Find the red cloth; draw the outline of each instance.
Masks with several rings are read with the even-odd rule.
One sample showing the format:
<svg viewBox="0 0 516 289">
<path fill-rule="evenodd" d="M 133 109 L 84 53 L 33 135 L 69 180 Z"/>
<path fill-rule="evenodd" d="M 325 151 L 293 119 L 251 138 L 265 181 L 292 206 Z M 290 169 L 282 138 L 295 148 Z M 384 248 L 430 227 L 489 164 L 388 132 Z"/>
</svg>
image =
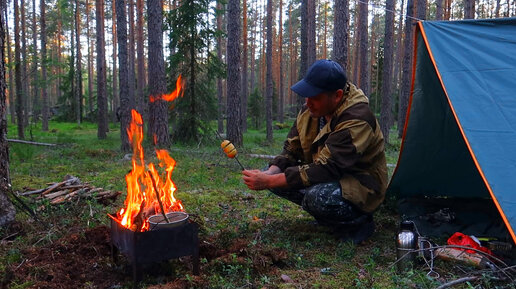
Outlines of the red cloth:
<svg viewBox="0 0 516 289">
<path fill-rule="evenodd" d="M 487 248 L 480 245 L 469 236 L 459 232 L 455 232 L 446 242 L 450 245 L 456 245 L 460 246 L 469 247 L 479 250 L 486 253 L 490 255 L 494 254 Z M 459 248 L 456 249 L 463 250 L 464 250 L 469 253 L 477 253 L 476 251 Z"/>
</svg>

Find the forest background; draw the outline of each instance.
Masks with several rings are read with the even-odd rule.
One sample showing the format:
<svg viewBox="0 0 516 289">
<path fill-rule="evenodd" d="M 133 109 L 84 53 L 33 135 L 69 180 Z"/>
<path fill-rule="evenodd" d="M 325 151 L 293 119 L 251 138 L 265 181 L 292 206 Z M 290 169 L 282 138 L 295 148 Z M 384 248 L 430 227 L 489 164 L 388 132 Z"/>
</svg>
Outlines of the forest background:
<svg viewBox="0 0 516 289">
<path fill-rule="evenodd" d="M 12 223 L 11 207 L 4 192 L 42 185 L 61 174 L 73 173 L 104 186 L 121 176 L 126 168 L 116 163 L 132 148 L 126 133 L 133 108 L 143 115 L 148 139 L 146 145 L 177 149 L 198 155 L 191 158 L 178 157 L 190 168 L 178 173 L 187 189 L 194 191 L 212 182 L 238 196 L 238 203 L 229 208 L 211 199 L 203 200 L 229 214 L 221 219 L 230 222 L 235 210 L 244 215 L 246 202 L 254 197 L 235 194 L 235 187 L 240 187 L 238 174 L 229 177 L 211 166 L 235 169 L 234 164 L 222 163 L 211 156 L 217 149 L 215 131 L 223 134 L 243 152 L 276 154 L 303 100 L 291 92 L 289 87 L 298 80 L 316 59 L 329 58 L 339 62 L 346 69 L 348 78 L 369 96 L 370 106 L 378 118 L 387 143 L 389 163 L 394 166 L 404 125 L 412 75 L 413 40 L 415 23 L 420 20 L 448 20 L 508 17 L 516 16 L 516 0 L 389 0 L 383 1 L 361 0 L 269 0 L 265 1 L 155 0 L 106 0 L 42 1 L 7 0 L 1 2 L 2 64 L 0 107 L 0 217 L 0 222 Z M 411 280 L 389 276 L 389 241 L 383 237 L 376 238 L 379 246 L 371 245 L 357 249 L 340 246 L 336 256 L 329 257 L 322 252 L 332 251 L 332 243 L 326 238 L 309 241 L 313 232 L 302 233 L 300 239 L 284 244 L 276 239 L 290 235 L 272 237 L 285 225 L 278 221 L 286 216 L 268 215 L 262 211 L 244 221 L 247 225 L 266 220 L 256 228 L 217 233 L 218 225 L 207 230 L 206 238 L 222 237 L 220 247 L 231 246 L 237 236 L 256 237 L 256 230 L 260 230 L 260 237 L 283 249 L 272 253 L 263 247 L 256 249 L 254 240 L 247 240 L 247 259 L 239 260 L 242 251 L 230 251 L 215 263 L 207 255 L 205 267 L 216 279 L 203 280 L 181 279 L 189 284 L 233 285 L 242 283 L 226 276 L 232 273 L 249 277 L 244 283 L 274 287 L 286 283 L 270 267 L 284 265 L 291 276 L 323 266 L 352 258 L 358 265 L 350 269 L 357 278 L 339 278 L 337 284 L 384 288 L 400 282 L 436 284 L 416 271 Z M 41 272 L 29 272 L 30 281 L 7 272 L 22 265 L 28 252 L 3 248 L 2 255 L 7 265 L 1 268 L 3 284 L 36 284 Z M 55 214 L 49 214 L 47 221 L 60 223 L 55 216 L 80 217 L 88 215 L 100 216 L 90 224 L 104 224 L 106 209 L 97 203 L 88 203 L 90 213 L 84 213 L 84 206 L 61 207 Z M 379 233 L 394 231 L 396 216 L 388 205 L 380 210 Z M 57 142 L 75 145 L 50 151 L 40 148 L 28 148 L 14 142 L 20 140 Z M 264 258 L 268 255 L 287 255 L 265 269 L 256 269 L 253 257 Z M 183 95 L 170 103 L 161 97 L 175 90 L 182 84 Z M 52 229 L 42 240 L 45 245 L 64 235 Z M 319 243 L 321 251 L 290 254 Z M 288 216 L 299 218 L 294 208 L 280 204 Z M 256 167 L 263 166 L 264 161 L 243 157 L 245 161 Z M 201 212 L 212 221 L 220 211 Z M 305 284 L 313 284 L 321 280 L 311 276 Z M 334 283 L 323 281 L 321 287 L 332 288 Z M 308 217 L 299 214 L 302 229 Z M 370 257 L 353 257 L 372 250 Z M 258 197 L 257 203 L 269 201 L 268 197 Z M 209 181 L 201 180 L 203 175 L 214 175 Z M 61 158 L 70 159 L 71 163 L 58 163 Z M 386 271 L 378 276 L 374 274 L 377 269 Z M 110 167 L 109 176 L 100 171 Z M 77 220 L 78 227 L 84 226 L 84 220 Z M 118 183 L 112 189 L 125 190 Z M 22 238 L 22 242 L 41 241 Z M 93 167 L 99 171 L 90 176 Z M 39 230 L 31 227 L 25 233 Z M 39 203 L 30 201 L 35 208 Z"/>
<path fill-rule="evenodd" d="M 168 133 L 177 141 L 198 141 L 203 135 L 211 134 L 207 123 L 217 119 L 217 130 L 222 133 L 226 130 L 230 139 L 237 145 L 242 145 L 242 133 L 250 126 L 259 128 L 265 125 L 268 141 L 272 136 L 272 121 L 284 123 L 286 118 L 295 116 L 303 102 L 288 88 L 303 76 L 305 71 L 316 59 L 333 58 L 345 67 L 349 78 L 369 96 L 371 109 L 378 115 L 384 134 L 388 140 L 389 128 L 397 127 L 397 135 L 401 136 L 410 89 L 413 31 L 417 20 L 448 20 L 478 18 L 510 17 L 516 13 L 515 1 L 508 0 L 474 0 L 454 1 L 450 0 L 326 1 L 220 1 L 198 0 L 145 2 L 136 0 L 114 1 L 63 1 L 12 1 L 7 1 L 3 12 L 6 34 L 6 108 L 11 123 L 17 123 L 18 139 L 25 139 L 33 124 L 40 123 L 43 131 L 48 130 L 48 120 L 73 121 L 79 125 L 84 121 L 99 123 L 99 138 L 105 138 L 106 122 L 121 120 L 123 133 L 128 122 L 130 107 L 142 113 L 149 128 L 149 136 L 156 132 L 153 118 L 160 119 L 155 127 L 164 126 L 160 122 L 170 122 L 173 128 L 158 136 L 158 143 L 169 145 Z M 155 112 L 148 95 L 173 91 L 179 74 L 186 80 L 183 97 L 171 113 L 161 108 Z M 153 59 L 155 48 L 161 59 Z M 156 13 L 151 8 L 153 4 L 157 7 Z"/>
</svg>

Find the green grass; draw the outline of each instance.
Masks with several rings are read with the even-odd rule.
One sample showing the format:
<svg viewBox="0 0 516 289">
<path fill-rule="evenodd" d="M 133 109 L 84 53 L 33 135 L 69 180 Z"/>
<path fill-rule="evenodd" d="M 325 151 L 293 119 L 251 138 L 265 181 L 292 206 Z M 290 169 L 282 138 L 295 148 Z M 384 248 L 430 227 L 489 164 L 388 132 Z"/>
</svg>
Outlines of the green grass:
<svg viewBox="0 0 516 289">
<path fill-rule="evenodd" d="M 212 288 L 434 288 L 437 282 L 425 276 L 426 271 L 420 269 L 398 275 L 392 265 L 395 259 L 394 238 L 398 217 L 389 201 L 376 212 L 377 230 L 371 240 L 360 246 L 339 242 L 327 229 L 312 225 L 313 219 L 297 206 L 266 191 L 249 191 L 241 179 L 240 168 L 236 162 L 223 156 L 217 140 L 206 140 L 198 146 L 175 144 L 171 146 L 170 155 L 178 162 L 172 176 L 178 189 L 176 195 L 183 203 L 186 209 L 201 226 L 200 241 L 212 242 L 215 247 L 228 249 L 237 245 L 238 240 L 244 240 L 242 246 L 221 258 L 201 260 L 202 282 L 192 276 L 188 268 L 176 268 L 176 277 L 192 287 Z M 131 168 L 130 162 L 123 159 L 125 154 L 119 151 L 120 143 L 119 127 L 111 126 L 107 140 L 97 140 L 96 125 L 91 123 L 75 124 L 50 122 L 50 132 L 42 132 L 38 126 L 32 129 L 33 141 L 55 143 L 58 147 L 44 147 L 10 143 L 10 170 L 14 191 L 22 191 L 26 188 L 46 188 L 46 183 L 60 181 L 67 173 L 95 186 L 115 190 L 125 191 L 125 175 Z M 68 233 L 66 229 L 70 225 L 87 228 L 110 224 L 106 214 L 114 212 L 122 206 L 124 199 L 123 194 L 114 204 L 105 206 L 92 200 L 84 200 L 78 203 L 55 206 L 29 198 L 23 198 L 37 211 L 40 218 L 51 225 L 49 229 L 43 230 L 24 214 L 18 212 L 17 219 L 25 226 L 28 233 L 16 239 L 9 245 L 0 247 L 0 282 L 5 274 L 5 266 L 19 264 L 24 257 L 21 249 L 48 245 Z M 268 160 L 248 157 L 250 153 L 275 155 L 280 152 L 289 128 L 274 131 L 274 140 L 272 144 L 265 143 L 265 131 L 249 130 L 244 136 L 244 146 L 239 149 L 239 159 L 246 168 L 263 168 Z M 392 131 L 391 143 L 387 148 L 388 163 L 396 164 L 400 142 Z M 12 288 L 26 288 L 31 286 L 30 282 L 15 279 L 8 285 Z M 151 147 L 146 143 L 146 159 L 156 161 Z M 162 283 L 159 278 L 146 281 L 141 287 Z M 15 138 L 16 128 L 9 125 L 9 138 Z M 280 278 L 287 274 L 295 283 L 286 283 Z M 121 286 L 128 289 L 132 283 L 126 280 Z"/>
</svg>

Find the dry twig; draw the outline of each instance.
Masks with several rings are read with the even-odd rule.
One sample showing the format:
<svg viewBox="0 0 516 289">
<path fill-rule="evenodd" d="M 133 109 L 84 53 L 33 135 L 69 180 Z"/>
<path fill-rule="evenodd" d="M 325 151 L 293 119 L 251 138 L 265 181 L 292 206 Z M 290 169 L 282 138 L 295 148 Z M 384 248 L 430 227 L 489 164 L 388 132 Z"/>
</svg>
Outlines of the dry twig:
<svg viewBox="0 0 516 289">
<path fill-rule="evenodd" d="M 435 289 L 442 289 L 451 287 L 455 285 L 471 281 L 474 281 L 478 279 L 478 277 L 474 276 L 470 276 L 466 277 L 463 277 L 446 283 L 441 285 Z"/>
</svg>

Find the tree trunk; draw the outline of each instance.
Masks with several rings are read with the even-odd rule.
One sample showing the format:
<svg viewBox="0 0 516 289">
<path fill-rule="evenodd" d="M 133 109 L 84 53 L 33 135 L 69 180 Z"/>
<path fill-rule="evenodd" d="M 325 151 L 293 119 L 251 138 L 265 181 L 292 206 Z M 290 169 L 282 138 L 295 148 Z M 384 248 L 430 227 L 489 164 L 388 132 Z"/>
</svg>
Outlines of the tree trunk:
<svg viewBox="0 0 516 289">
<path fill-rule="evenodd" d="M 46 7 L 45 0 L 40 0 L 40 6 L 41 38 L 41 56 L 42 62 L 41 66 L 42 74 L 42 131 L 48 131 L 49 109 L 49 105 L 47 91 L 47 63 L 46 56 L 47 58 L 46 51 Z"/>
<path fill-rule="evenodd" d="M 96 3 L 96 48 L 97 54 L 96 58 L 97 80 L 97 92 L 98 128 L 97 135 L 99 139 L 105 139 L 107 136 L 106 132 L 108 131 L 108 118 L 107 114 L 106 71 L 105 46 L 104 23 L 104 0 L 96 0 L 95 5 Z"/>
<path fill-rule="evenodd" d="M 423 20 L 426 20 L 427 4 L 427 0 L 417 0 L 417 13 L 416 18 Z M 471 0 L 473 1 L 475 0 Z"/>
<path fill-rule="evenodd" d="M 93 52 L 92 41 L 90 40 L 91 36 L 90 21 L 90 4 L 89 0 L 86 0 L 85 4 L 86 6 L 86 15 L 87 19 L 86 23 L 87 27 L 87 35 L 88 55 L 87 59 L 88 79 L 87 81 L 88 85 L 88 113 L 91 115 L 93 112 L 94 107 L 93 104 L 94 100 L 93 99 L 93 83 L 92 79 L 93 75 L 93 58 L 92 56 Z"/>
<path fill-rule="evenodd" d="M 389 137 L 389 133 L 391 113 L 392 78 L 393 49 L 394 35 L 394 13 L 386 13 L 385 16 L 384 49 L 381 93 L 382 97 L 380 123 L 385 142 L 388 143 Z M 386 0 L 386 11 L 394 11 L 395 7 L 395 0 Z"/>
<path fill-rule="evenodd" d="M 114 122 L 120 117 L 120 98 L 118 84 L 119 75 L 117 67 L 118 51 L 117 23 L 116 0 L 112 0 L 112 33 L 113 39 L 112 37 L 113 47 L 113 54 L 112 52 L 113 58 L 112 85 L 113 96 L 112 97 L 112 104 L 111 106 L 113 114 L 112 115 Z M 125 1 L 121 2 L 125 4 Z"/>
<path fill-rule="evenodd" d="M 451 12 L 451 4 L 452 0 L 445 0 L 446 6 L 444 7 L 446 7 L 444 20 L 450 20 Z"/>
<path fill-rule="evenodd" d="M 415 22 L 411 19 L 414 15 L 413 0 L 407 0 L 407 6 L 405 24 L 404 56 L 402 68 L 402 75 L 401 88 L 399 100 L 398 119 L 398 137 L 402 138 L 405 123 L 406 113 L 410 91 L 412 72 L 413 42 L 414 24 Z"/>
<path fill-rule="evenodd" d="M 76 72 L 75 65 L 76 64 L 75 57 L 75 36 L 74 38 L 75 29 L 73 28 L 75 19 L 75 15 L 74 13 L 72 19 L 74 19 L 72 23 L 71 22 L 72 27 L 70 30 L 70 52 L 69 71 L 71 74 L 70 80 L 71 84 L 70 86 L 71 88 L 71 98 L 70 102 L 72 103 L 72 110 L 74 115 L 77 116 L 78 106 L 77 108 L 76 89 L 76 82 L 77 80 L 75 76 Z M 73 8 L 72 6 L 72 11 L 74 11 Z"/>
<path fill-rule="evenodd" d="M 4 13 L 7 9 L 6 1 L 1 1 L 0 6 L 0 226 L 3 227 L 14 221 L 16 212 L 14 207 L 7 197 L 6 193 L 9 189 L 10 184 L 9 167 L 9 154 L 7 138 L 7 125 L 6 102 L 6 89 L 5 66 L 5 43 L 6 35 L 4 26 L 6 22 L 4 18 Z M 17 0 L 15 0 L 15 10 L 17 5 L 16 4 Z"/>
<path fill-rule="evenodd" d="M 168 124 L 168 103 L 160 98 L 166 91 L 166 85 L 164 61 L 163 50 L 163 37 L 162 24 L 163 14 L 161 0 L 147 0 L 148 24 L 148 35 L 149 75 L 149 94 L 157 100 L 149 103 L 149 127 L 148 132 L 158 147 L 168 147 L 170 143 Z"/>
<path fill-rule="evenodd" d="M 75 22 L 76 58 L 75 57 L 76 63 L 76 75 L 75 73 L 76 81 L 75 89 L 74 96 L 75 94 L 76 112 L 76 120 L 78 125 L 80 125 L 82 120 L 82 57 L 80 37 L 81 33 L 80 32 L 80 13 L 79 0 L 75 0 Z"/>
<path fill-rule="evenodd" d="M 62 25 L 61 14 L 58 10 L 58 14 L 59 16 L 57 22 L 57 31 L 56 35 L 57 45 L 57 61 L 58 63 L 62 63 L 62 46 L 61 37 L 64 33 L 62 29 Z M 56 69 L 57 74 L 56 89 L 56 95 L 57 99 L 60 99 L 62 95 L 62 92 L 60 88 L 62 84 L 62 71 L 60 66 L 57 66 Z M 49 101 L 50 104 L 53 101 Z"/>
<path fill-rule="evenodd" d="M 369 0 L 365 0 L 364 2 L 359 3 L 359 24 L 358 22 L 359 37 L 357 46 L 359 55 L 358 59 L 359 65 L 359 80 L 358 85 L 363 91 L 365 95 L 369 95 L 369 81 L 368 83 L 369 75 L 368 64 L 367 60 L 368 48 L 368 4 Z"/>
<path fill-rule="evenodd" d="M 223 89 L 222 78 L 218 76 L 217 81 L 217 89 L 218 111 L 217 121 L 218 125 L 218 132 L 223 134 L 224 130 L 224 122 L 223 124 L 224 116 L 223 93 Z M 217 1 L 217 16 L 216 20 L 218 36 L 217 37 L 217 57 L 219 62 L 222 63 L 222 35 L 221 37 L 222 31 L 222 18 L 223 4 L 219 1 Z"/>
<path fill-rule="evenodd" d="M 227 138 L 237 147 L 242 145 L 243 141 L 241 119 L 241 101 L 240 96 L 241 92 L 240 65 L 240 48 L 239 44 L 240 38 L 240 5 L 239 0 L 229 0 L 227 7 L 227 47 L 226 51 L 227 67 L 227 79 L 226 83 L 227 87 Z"/>
<path fill-rule="evenodd" d="M 269 143 L 272 143 L 273 139 L 272 124 L 272 102 L 273 92 L 272 69 L 272 36 L 273 32 L 272 27 L 272 20 L 273 16 L 272 9 L 272 0 L 267 0 L 267 26 L 266 61 L 266 123 L 266 138 Z"/>
<path fill-rule="evenodd" d="M 464 19 L 474 19 L 475 17 L 475 0 L 464 0 Z"/>
<path fill-rule="evenodd" d="M 141 111 L 141 106 L 142 108 L 143 103 L 142 99 L 135 97 L 136 84 L 136 80 L 135 69 L 136 68 L 135 61 L 135 27 L 134 22 L 135 24 L 134 15 L 134 0 L 128 0 L 129 11 L 129 15 L 128 20 L 129 18 L 128 49 L 128 63 L 129 97 L 130 99 L 134 99 L 134 104 L 137 111 Z"/>
<path fill-rule="evenodd" d="M 260 89 L 262 93 L 265 91 L 266 87 L 266 77 L 265 79 L 266 71 L 266 52 L 265 54 L 266 46 L 266 18 L 265 13 L 264 11 L 262 16 L 261 18 L 262 22 L 261 28 L 262 26 L 261 35 L 261 45 L 260 49 L 261 51 L 260 55 L 261 61 L 260 66 L 261 74 Z M 264 5 L 264 9 L 266 9 L 265 4 Z M 266 3 L 265 0 L 264 3 Z"/>
<path fill-rule="evenodd" d="M 254 19 L 253 20 L 252 39 L 251 44 L 251 61 L 250 68 L 251 72 L 250 79 L 250 92 L 253 93 L 255 89 L 256 82 L 255 73 L 256 51 L 256 42 L 257 28 L 259 20 L 257 10 L 258 9 L 257 5 L 258 5 L 256 0 L 255 4 L 255 8 L 253 12 Z"/>
<path fill-rule="evenodd" d="M 279 7 L 279 28 L 278 26 L 279 32 L 279 98 L 278 103 L 279 101 L 279 107 L 278 111 L 279 119 L 280 124 L 284 122 L 284 102 L 285 104 L 284 95 L 284 79 L 283 74 L 284 76 L 283 51 L 283 17 L 282 19 L 283 13 L 283 2 L 284 1 L 280 0 Z"/>
<path fill-rule="evenodd" d="M 438 20 L 442 20 L 443 18 L 443 0 L 436 0 L 436 15 L 435 19 Z"/>
<path fill-rule="evenodd" d="M 299 80 L 303 78 L 311 64 L 308 59 L 308 17 L 309 17 L 308 10 L 308 6 L 310 5 L 310 1 L 314 0 L 302 0 L 300 10 L 301 8 L 301 22 L 300 35 L 301 41 L 300 39 L 301 44 L 300 59 L 300 67 L 298 77 Z M 302 97 L 297 97 L 297 106 L 298 110 L 301 108 L 305 101 Z"/>
<path fill-rule="evenodd" d="M 38 61 L 38 56 L 37 37 L 37 33 L 36 10 L 36 0 L 32 0 L 33 11 L 32 12 L 32 25 L 33 41 L 32 46 L 33 44 L 32 58 L 32 67 L 31 69 L 33 77 L 32 85 L 33 89 L 33 101 L 32 105 L 33 109 L 33 114 L 32 123 L 36 123 L 39 116 L 39 111 L 40 107 L 39 102 L 39 92 Z"/>
<path fill-rule="evenodd" d="M 146 81 L 145 66 L 144 43 L 144 33 L 143 29 L 144 23 L 143 5 L 143 0 L 137 0 L 137 27 L 136 31 L 137 35 L 137 62 L 138 68 L 137 73 L 137 93 L 136 97 L 139 102 L 138 110 L 145 120 L 147 119 L 146 105 L 145 100 L 144 89 Z"/>
<path fill-rule="evenodd" d="M 24 108 L 23 115 L 24 127 L 27 127 L 29 123 L 30 101 L 30 96 L 28 82 L 29 84 L 29 75 L 27 69 L 27 50 L 26 23 L 27 21 L 25 11 L 25 0 L 20 0 L 21 32 L 21 37 L 22 43 L 21 54 L 22 64 L 21 62 L 22 68 L 22 75 L 21 73 L 22 81 L 22 89 Z"/>
<path fill-rule="evenodd" d="M 368 74 L 367 83 L 369 88 L 370 102 L 370 106 L 372 109 L 373 113 L 379 112 L 378 106 L 379 94 L 377 93 L 378 89 L 378 81 L 379 77 L 378 70 L 378 66 L 375 67 L 374 63 L 378 64 L 376 51 L 378 34 L 377 30 L 379 30 L 379 19 L 378 14 L 373 14 L 373 18 L 371 22 L 371 28 L 369 48 L 369 60 L 367 64 Z M 373 88 L 372 83 L 376 84 Z M 371 97 L 374 93 L 375 97 Z"/>
<path fill-rule="evenodd" d="M 307 60 L 308 58 L 307 68 L 311 66 L 316 60 L 316 4 L 315 0 L 308 0 L 307 13 Z"/>
<path fill-rule="evenodd" d="M 290 41 L 289 50 L 290 65 L 289 72 L 290 70 L 289 77 L 289 88 L 294 84 L 294 80 L 297 80 L 295 67 L 297 51 L 297 41 L 293 41 L 292 15 L 292 3 L 289 3 L 289 43 Z M 289 101 L 291 113 L 295 113 L 295 104 L 297 104 L 297 99 L 294 99 L 294 95 L 291 89 L 288 89 Z"/>
<path fill-rule="evenodd" d="M 134 107 L 134 100 L 130 98 L 129 89 L 128 59 L 127 42 L 127 25 L 126 4 L 125 0 L 116 0 L 115 4 L 116 6 L 116 13 L 117 23 L 116 23 L 118 47 L 119 72 L 120 94 L 120 109 L 119 107 L 120 121 L 121 151 L 126 152 L 131 151 L 131 145 L 127 133 L 127 129 L 129 128 L 131 120 L 131 111 Z"/>
<path fill-rule="evenodd" d="M 308 67 L 307 52 L 308 54 L 307 43 L 308 42 L 307 35 L 307 14 L 308 0 L 302 0 L 300 9 L 301 11 L 301 15 L 300 40 L 301 44 L 300 53 L 300 61 L 299 80 L 302 79 L 307 71 Z"/>
<path fill-rule="evenodd" d="M 500 16 L 500 0 L 496 0 L 495 16 L 495 18 L 499 18 Z"/>
<path fill-rule="evenodd" d="M 18 5 L 18 0 L 14 0 L 14 8 L 15 20 L 14 24 L 15 28 L 15 74 L 16 96 L 16 104 L 17 124 L 18 138 L 24 140 L 24 120 L 23 116 L 24 106 L 23 98 L 22 77 L 21 59 L 20 36 L 20 21 Z"/>
<path fill-rule="evenodd" d="M 15 89 L 14 84 L 14 75 L 12 65 L 9 65 L 9 85 L 8 89 L 9 93 L 9 108 L 11 119 L 11 123 L 14 124 L 16 123 L 15 104 L 14 94 Z M 8 19 L 7 8 L 2 11 L 0 9 L 0 12 L 4 13 L 5 25 L 5 34 L 6 36 L 5 41 L 7 44 L 7 59 L 9 64 L 12 64 L 14 62 L 12 58 L 10 40 L 8 26 L 9 21 Z"/>
<path fill-rule="evenodd" d="M 349 44 L 353 47 L 352 52 L 353 53 L 351 63 L 352 61 L 352 82 L 358 85 L 359 83 L 359 45 L 358 45 L 360 37 L 360 33 L 359 26 L 360 18 L 359 9 L 355 9 L 354 22 L 354 32 L 355 30 L 353 42 Z"/>
<path fill-rule="evenodd" d="M 248 88 L 248 46 L 247 23 L 247 1 L 243 0 L 243 25 L 242 30 L 243 28 L 242 39 L 243 46 L 242 63 L 242 102 L 241 113 L 242 133 L 247 132 L 247 112 Z"/>
<path fill-rule="evenodd" d="M 401 5 L 398 21 L 397 35 L 396 46 L 396 60 L 393 64 L 394 68 L 393 77 L 393 83 L 394 87 L 390 91 L 396 91 L 399 99 L 400 91 L 400 80 L 401 60 L 403 52 L 402 38 L 403 32 L 403 14 L 404 0 L 402 0 Z M 392 127 L 394 123 L 396 115 L 391 117 L 389 127 Z M 394 108 L 396 101 L 392 101 L 392 111 L 395 111 L 395 108 Z"/>
</svg>

